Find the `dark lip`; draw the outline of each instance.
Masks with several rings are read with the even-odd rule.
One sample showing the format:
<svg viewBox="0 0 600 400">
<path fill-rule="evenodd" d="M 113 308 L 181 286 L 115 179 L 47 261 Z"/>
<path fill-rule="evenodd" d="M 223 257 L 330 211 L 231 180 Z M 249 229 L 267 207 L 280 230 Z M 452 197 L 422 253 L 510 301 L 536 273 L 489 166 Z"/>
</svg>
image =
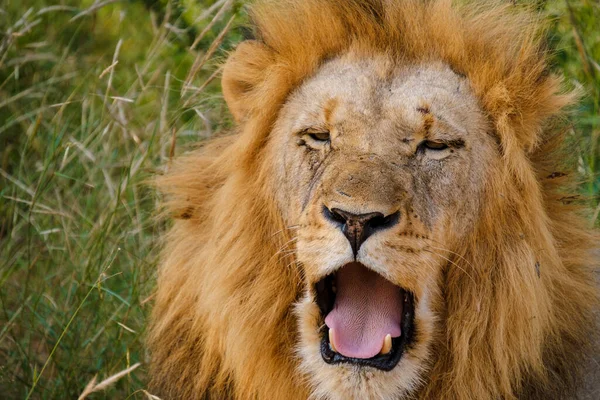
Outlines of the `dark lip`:
<svg viewBox="0 0 600 400">
<path fill-rule="evenodd" d="M 392 338 L 392 349 L 390 353 L 383 355 L 377 355 L 371 358 L 365 359 L 347 357 L 332 350 L 329 343 L 329 329 L 324 323 L 321 332 L 321 339 L 320 350 L 323 360 L 328 364 L 333 365 L 342 363 L 365 367 L 370 367 L 385 371 L 389 371 L 396 367 L 399 362 L 406 351 L 412 343 L 415 335 L 414 314 L 414 295 L 408 290 L 398 287 L 398 290 L 402 290 L 404 294 L 404 300 L 402 321 L 401 328 L 402 333 L 400 337 Z M 315 284 L 315 300 L 320 309 L 323 320 L 331 309 L 335 301 L 335 294 L 328 290 L 331 286 L 335 273 L 327 276 Z"/>
</svg>

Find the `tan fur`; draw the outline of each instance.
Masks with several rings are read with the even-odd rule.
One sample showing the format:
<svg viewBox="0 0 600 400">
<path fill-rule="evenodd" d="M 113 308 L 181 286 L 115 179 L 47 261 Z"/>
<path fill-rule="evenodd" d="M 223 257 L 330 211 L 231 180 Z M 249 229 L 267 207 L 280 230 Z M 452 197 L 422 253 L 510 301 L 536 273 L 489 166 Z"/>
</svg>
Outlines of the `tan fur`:
<svg viewBox="0 0 600 400">
<path fill-rule="evenodd" d="M 164 399 L 237 398 L 281 399 L 328 398 L 401 398 L 406 395 L 424 399 L 568 399 L 581 376 L 582 356 L 589 351 L 590 335 L 594 328 L 593 314 L 597 296 L 591 272 L 597 262 L 592 253 L 599 238 L 589 229 L 579 207 L 568 201 L 574 189 L 573 178 L 561 161 L 562 136 L 556 133 L 557 118 L 572 99 L 571 94 L 560 94 L 560 79 L 548 72 L 538 21 L 531 14 L 501 5 L 455 7 L 447 0 L 382 2 L 375 0 L 284 0 L 258 2 L 251 7 L 258 40 L 241 43 L 225 65 L 222 91 L 240 128 L 230 136 L 219 138 L 176 162 L 170 172 L 156 181 L 166 196 L 166 207 L 177 218 L 166 240 L 148 343 L 152 357 L 152 387 Z M 479 110 L 471 127 L 487 136 L 481 150 L 497 146 L 495 157 L 482 150 L 479 158 L 492 178 L 477 186 L 476 221 L 461 233 L 452 229 L 451 209 L 442 223 L 446 261 L 413 254 L 406 255 L 407 264 L 428 260 L 424 268 L 411 274 L 381 270 L 382 275 L 413 290 L 418 297 L 417 342 L 392 373 L 351 371 L 323 364 L 316 353 L 318 313 L 310 296 L 310 285 L 322 272 L 310 250 L 310 235 L 323 235 L 332 252 L 344 243 L 317 220 L 317 203 L 311 201 L 301 220 L 297 206 L 284 207 L 286 178 L 291 172 L 280 166 L 281 131 L 291 123 L 298 92 L 332 60 L 355 69 L 373 71 L 371 80 L 386 81 L 400 73 L 410 77 L 412 66 L 465 83 L 464 99 Z M 365 256 L 403 254 L 437 234 L 414 221 L 424 236 L 408 245 L 393 238 L 375 243 L 380 249 Z M 422 103 L 412 117 L 426 132 L 441 121 L 432 119 L 428 104 Z M 343 101 L 328 101 L 324 107 L 327 122 L 344 110 Z M 383 198 L 377 204 L 382 207 L 395 195 L 365 191 L 363 199 Z M 327 179 L 322 184 L 323 191 L 336 182 Z M 290 221 L 302 221 L 301 226 L 290 226 Z M 358 141 L 352 149 L 366 144 Z"/>
</svg>

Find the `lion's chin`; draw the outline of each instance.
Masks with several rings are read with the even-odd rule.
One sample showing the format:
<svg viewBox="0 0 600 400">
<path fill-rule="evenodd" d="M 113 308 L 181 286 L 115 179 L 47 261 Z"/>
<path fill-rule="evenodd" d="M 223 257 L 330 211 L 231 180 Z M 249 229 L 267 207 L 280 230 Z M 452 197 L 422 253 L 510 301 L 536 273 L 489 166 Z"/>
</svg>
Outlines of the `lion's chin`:
<svg viewBox="0 0 600 400">
<path fill-rule="evenodd" d="M 351 262 L 319 280 L 314 286 L 315 299 L 321 314 L 319 319 L 325 322 L 321 327 L 320 354 L 327 365 L 348 364 L 358 367 L 371 368 L 389 372 L 397 366 L 414 337 L 414 296 L 410 291 L 395 285 L 361 263 Z"/>
</svg>

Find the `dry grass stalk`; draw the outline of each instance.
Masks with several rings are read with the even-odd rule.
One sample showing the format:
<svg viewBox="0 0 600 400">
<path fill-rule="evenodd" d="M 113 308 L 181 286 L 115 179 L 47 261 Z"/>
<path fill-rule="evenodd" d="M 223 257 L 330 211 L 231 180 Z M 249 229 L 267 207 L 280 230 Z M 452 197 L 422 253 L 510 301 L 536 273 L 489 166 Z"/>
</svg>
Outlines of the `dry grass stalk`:
<svg viewBox="0 0 600 400">
<path fill-rule="evenodd" d="M 86 398 L 89 394 L 100 391 L 105 389 L 116 382 L 123 377 L 139 367 L 142 363 L 136 363 L 136 364 L 109 377 L 101 382 L 96 384 L 97 375 L 93 377 L 91 381 L 86 386 L 81 394 L 78 398 L 78 400 L 82 400 Z"/>
<path fill-rule="evenodd" d="M 228 10 L 232 3 L 232 0 L 227 0 L 219 10 L 210 22 L 202 31 L 194 41 L 192 45 L 190 46 L 190 50 L 194 50 L 199 43 L 206 34 L 206 33 L 210 31 L 214 24 L 220 19 L 224 12 Z"/>
<path fill-rule="evenodd" d="M 182 96 L 187 92 L 187 88 L 190 86 L 192 81 L 202 67 L 212 56 L 216 50 L 223 40 L 226 34 L 229 30 L 235 18 L 234 14 L 229 20 L 226 25 L 213 42 L 202 58 L 200 58 L 200 55 L 197 57 L 186 79 L 182 89 Z"/>
</svg>

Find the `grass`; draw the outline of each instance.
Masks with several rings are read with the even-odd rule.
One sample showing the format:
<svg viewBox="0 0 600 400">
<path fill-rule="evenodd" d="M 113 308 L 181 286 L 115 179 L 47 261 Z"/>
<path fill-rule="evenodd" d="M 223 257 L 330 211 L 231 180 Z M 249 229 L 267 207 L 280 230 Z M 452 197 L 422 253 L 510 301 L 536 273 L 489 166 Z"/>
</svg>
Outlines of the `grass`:
<svg viewBox="0 0 600 400">
<path fill-rule="evenodd" d="M 158 253 L 165 223 L 154 220 L 158 196 L 145 183 L 149 177 L 169 164 L 170 159 L 231 124 L 220 93 L 218 69 L 227 51 L 240 41 L 245 15 L 241 2 L 232 0 L 204 1 L 61 1 L 59 5 L 39 0 L 5 0 L 0 7 L 0 393 L 2 398 L 60 399 L 77 398 L 85 391 L 87 398 L 145 398 L 147 355 L 143 343 L 146 320 L 151 307 Z M 537 4 L 552 22 L 548 37 L 554 49 L 554 71 L 566 76 L 569 86 L 580 88 L 585 94 L 573 120 L 582 183 L 581 192 L 598 202 L 600 187 L 600 4 L 592 0 L 551 0 Z"/>
</svg>

